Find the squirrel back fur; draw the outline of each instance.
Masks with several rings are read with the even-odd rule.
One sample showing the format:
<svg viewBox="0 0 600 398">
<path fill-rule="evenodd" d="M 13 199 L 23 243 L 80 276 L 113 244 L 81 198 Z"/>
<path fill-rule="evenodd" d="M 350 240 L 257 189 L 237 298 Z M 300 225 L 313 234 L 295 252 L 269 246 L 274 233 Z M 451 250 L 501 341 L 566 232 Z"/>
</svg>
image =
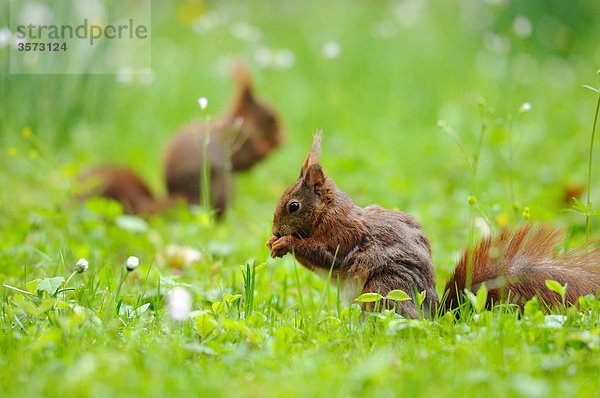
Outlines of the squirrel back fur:
<svg viewBox="0 0 600 398">
<path fill-rule="evenodd" d="M 331 269 L 333 282 L 339 277 L 341 284 L 354 286 L 352 300 L 361 293 L 373 292 L 385 296 L 392 290 L 400 289 L 414 298 L 417 293 L 425 292 L 426 296 L 421 308 L 417 308 L 413 300 L 401 301 L 395 310 L 411 318 L 434 313 L 439 305 L 436 289 L 435 270 L 432 262 L 430 244 L 415 218 L 403 212 L 385 209 L 375 205 L 360 208 L 326 176 L 319 162 L 321 134 L 317 132 L 310 151 L 305 159 L 298 179 L 284 192 L 277 205 L 274 215 L 272 236 L 266 243 L 273 257 L 279 257 L 292 252 L 300 264 L 325 276 Z M 575 303 L 580 295 L 597 292 L 600 285 L 600 248 L 585 247 L 575 249 L 561 255 L 555 255 L 563 236 L 559 229 L 545 225 L 526 224 L 513 231 L 506 229 L 496 236 L 484 238 L 475 248 L 472 254 L 472 291 L 476 291 L 484 281 L 488 289 L 488 304 L 497 303 L 506 298 L 520 306 L 537 294 L 548 304 L 561 303 L 561 297 L 547 288 L 544 282 L 549 279 L 568 284 L 566 298 L 568 302 Z M 453 276 L 446 286 L 444 308 L 455 309 L 467 284 L 469 256 L 468 249 L 458 264 Z M 387 302 L 390 307 L 396 304 Z"/>
</svg>

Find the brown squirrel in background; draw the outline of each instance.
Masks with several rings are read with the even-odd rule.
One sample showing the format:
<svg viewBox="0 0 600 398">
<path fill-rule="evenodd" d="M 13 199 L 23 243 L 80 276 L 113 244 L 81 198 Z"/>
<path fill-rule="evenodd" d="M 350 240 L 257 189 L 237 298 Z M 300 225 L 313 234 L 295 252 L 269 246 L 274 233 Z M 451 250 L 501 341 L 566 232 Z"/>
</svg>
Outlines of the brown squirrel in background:
<svg viewBox="0 0 600 398">
<path fill-rule="evenodd" d="M 373 292 L 386 296 L 390 291 L 399 289 L 414 297 L 416 293 L 425 291 L 426 295 L 421 308 L 417 308 L 413 300 L 400 301 L 397 311 L 411 318 L 434 314 L 440 303 L 435 288 L 436 280 L 429 242 L 415 218 L 403 212 L 390 210 L 373 205 L 361 209 L 325 175 L 319 161 L 321 136 L 318 132 L 314 138 L 313 145 L 302 166 L 299 179 L 285 191 L 277 205 L 273 222 L 273 236 L 266 243 L 274 258 L 293 252 L 300 265 L 326 276 L 331 269 L 333 282 L 339 277 L 343 295 L 352 300 L 362 293 Z M 528 223 L 513 231 L 505 230 L 495 237 L 484 238 L 474 249 L 472 255 L 471 290 L 476 291 L 485 281 L 488 291 L 488 306 L 507 298 L 520 306 L 537 294 L 549 305 L 561 303 L 563 298 L 546 287 L 545 280 L 555 280 L 563 285 L 567 283 L 566 301 L 576 303 L 579 296 L 600 291 L 600 248 L 586 247 L 574 249 L 560 256 L 554 255 L 563 237 L 559 229 L 544 225 L 537 227 Z M 467 249 L 446 287 L 444 307 L 448 309 L 456 308 L 466 285 L 469 256 Z"/>
<path fill-rule="evenodd" d="M 143 182 L 139 176 L 132 171 L 126 168 L 115 166 L 102 166 L 87 172 L 81 177 L 84 187 L 85 193 L 79 198 L 85 200 L 92 196 L 100 196 L 118 201 L 122 204 L 125 212 L 135 214 L 151 214 L 159 211 L 170 203 L 175 201 L 174 198 L 157 199 L 152 193 L 148 186 Z"/>
<path fill-rule="evenodd" d="M 270 106 L 256 98 L 253 93 L 250 76 L 247 70 L 240 62 L 235 62 L 234 69 L 236 87 L 231 107 L 223 115 L 209 124 L 210 136 L 206 150 L 210 172 L 210 187 L 211 205 L 216 211 L 218 216 L 222 215 L 230 199 L 232 192 L 231 172 L 246 171 L 283 143 L 283 130 L 277 114 Z M 200 187 L 203 162 L 205 125 L 204 121 L 197 121 L 182 129 L 171 138 L 166 150 L 164 173 L 168 195 L 166 198 L 156 198 L 146 184 L 132 171 L 122 167 L 110 166 L 99 167 L 84 175 L 84 180 L 95 179 L 95 185 L 85 197 L 97 195 L 119 201 L 123 204 L 125 211 L 137 214 L 154 213 L 174 203 L 178 199 L 184 199 L 190 204 L 199 204 L 201 198 Z"/>
<path fill-rule="evenodd" d="M 230 109 L 210 125 L 210 136 L 207 148 L 208 162 L 210 166 L 211 202 L 219 215 L 225 209 L 231 192 L 229 177 L 231 171 L 245 171 L 261 160 L 282 143 L 283 135 L 278 116 L 268 105 L 256 99 L 252 91 L 250 76 L 247 71 L 240 63 L 236 63 L 235 73 L 237 84 L 237 89 Z M 203 164 L 203 147 L 205 127 L 203 122 L 196 122 L 177 133 L 171 140 L 166 151 L 165 164 L 165 177 L 168 193 L 185 198 L 189 203 L 196 204 L 200 202 L 200 183 Z"/>
</svg>

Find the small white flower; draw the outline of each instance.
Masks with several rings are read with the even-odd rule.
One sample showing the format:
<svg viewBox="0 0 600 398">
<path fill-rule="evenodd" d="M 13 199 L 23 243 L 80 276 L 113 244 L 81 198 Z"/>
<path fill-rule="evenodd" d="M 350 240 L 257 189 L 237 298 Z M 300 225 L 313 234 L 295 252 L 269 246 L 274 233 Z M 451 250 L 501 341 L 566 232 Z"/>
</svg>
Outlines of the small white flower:
<svg viewBox="0 0 600 398">
<path fill-rule="evenodd" d="M 475 220 L 475 227 L 480 231 L 482 235 L 488 235 L 491 233 L 491 229 L 488 223 L 481 217 L 476 217 Z"/>
<path fill-rule="evenodd" d="M 519 109 L 519 113 L 523 113 L 527 112 L 531 110 L 531 104 L 527 102 L 524 102 Z"/>
<path fill-rule="evenodd" d="M 511 44 L 510 40 L 506 37 L 502 35 L 497 34 L 493 32 L 486 32 L 483 37 L 483 43 L 487 50 L 495 54 L 500 55 L 505 55 L 509 53 L 511 48 Z"/>
<path fill-rule="evenodd" d="M 167 297 L 168 303 L 168 310 L 169 316 L 173 319 L 177 321 L 183 321 L 187 319 L 190 313 L 192 304 L 192 297 L 188 290 L 182 287 L 173 287 L 169 292 Z"/>
<path fill-rule="evenodd" d="M 341 53 L 341 47 L 337 42 L 333 41 L 328 41 L 330 42 L 325 43 L 323 47 L 322 52 L 324 56 L 331 59 L 339 57 Z"/>
<path fill-rule="evenodd" d="M 84 258 L 80 258 L 82 259 L 79 259 L 74 268 L 74 271 L 78 273 L 82 273 L 86 271 L 87 270 L 89 265 L 87 260 Z"/>
<path fill-rule="evenodd" d="M 370 32 L 372 36 L 378 39 L 390 39 L 398 34 L 398 29 L 397 25 L 389 21 L 382 21 L 377 23 L 372 24 L 370 28 Z"/>
<path fill-rule="evenodd" d="M 212 11 L 208 11 L 200 17 L 195 19 L 192 23 L 192 28 L 196 34 L 203 34 L 218 27 L 219 26 L 223 25 L 227 22 L 227 18 L 219 13 Z"/>
<path fill-rule="evenodd" d="M 201 97 L 199 98 L 198 99 L 198 103 L 201 109 L 204 110 L 205 110 L 208 104 L 208 101 L 206 97 Z"/>
<path fill-rule="evenodd" d="M 254 57 L 257 63 L 262 67 L 268 67 L 272 62 L 273 56 L 272 52 L 269 48 L 264 46 L 261 46 L 257 48 L 255 52 Z"/>
<path fill-rule="evenodd" d="M 525 38 L 530 36 L 533 30 L 531 22 L 527 17 L 520 15 L 514 18 L 513 25 L 513 29 L 516 35 L 522 38 Z"/>
<path fill-rule="evenodd" d="M 129 84 L 133 81 L 134 73 L 133 69 L 131 67 L 127 66 L 123 66 L 118 69 L 118 70 L 116 74 L 116 79 L 118 83 L 123 84 Z"/>
<path fill-rule="evenodd" d="M 273 55 L 273 66 L 274 68 L 283 70 L 291 68 L 295 63 L 295 59 L 296 59 L 294 54 L 291 50 L 287 49 L 283 49 L 276 51 Z"/>
<path fill-rule="evenodd" d="M 139 258 L 134 256 L 130 256 L 126 261 L 126 268 L 128 271 L 132 271 L 136 269 L 138 267 L 139 263 Z"/>
<path fill-rule="evenodd" d="M 294 53 L 290 49 L 272 50 L 266 46 L 261 46 L 256 49 L 254 56 L 257 63 L 262 67 L 264 67 L 282 70 L 288 69 L 294 66 L 296 58 Z"/>
<path fill-rule="evenodd" d="M 187 267 L 195 263 L 202 261 L 203 257 L 201 252 L 193 248 L 179 245 L 169 244 L 166 248 L 166 256 L 168 260 L 168 264 L 173 267 Z"/>
<path fill-rule="evenodd" d="M 17 33 L 16 32 L 13 36 L 12 40 L 12 44 L 15 49 L 18 49 L 20 44 L 23 43 L 23 44 L 27 43 L 27 38 L 25 37 L 19 37 L 21 36 Z"/>
<path fill-rule="evenodd" d="M 256 42 L 260 41 L 262 37 L 262 33 L 260 29 L 255 26 L 243 22 L 233 23 L 230 29 L 230 33 L 235 37 L 239 39 L 244 40 L 251 42 Z"/>
<path fill-rule="evenodd" d="M 9 28 L 8 27 L 4 27 L 0 29 L 0 48 L 3 48 L 10 44 L 11 38 L 11 32 Z"/>
<path fill-rule="evenodd" d="M 44 25 L 50 24 L 53 18 L 52 12 L 49 6 L 40 2 L 31 2 L 22 8 L 19 19 L 21 25 L 27 25 L 31 24 L 35 26 Z"/>
</svg>

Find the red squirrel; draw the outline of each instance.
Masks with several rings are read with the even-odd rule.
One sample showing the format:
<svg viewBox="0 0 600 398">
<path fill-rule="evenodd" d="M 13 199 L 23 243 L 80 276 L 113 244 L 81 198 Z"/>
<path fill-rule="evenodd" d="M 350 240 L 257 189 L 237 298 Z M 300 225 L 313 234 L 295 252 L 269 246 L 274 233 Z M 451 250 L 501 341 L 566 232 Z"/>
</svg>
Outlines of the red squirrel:
<svg viewBox="0 0 600 398">
<path fill-rule="evenodd" d="M 235 72 L 237 87 L 230 109 L 210 125 L 210 137 L 207 149 L 208 162 L 210 166 L 211 202 L 218 214 L 222 213 L 228 202 L 231 190 L 229 178 L 230 171 L 245 171 L 264 158 L 282 143 L 283 135 L 281 124 L 277 115 L 270 106 L 256 98 L 253 93 L 250 77 L 247 71 L 240 63 L 236 63 Z M 165 177 L 168 194 L 184 197 L 189 203 L 196 204 L 200 202 L 200 182 L 203 163 L 203 146 L 205 130 L 204 123 L 200 121 L 182 129 L 173 137 L 168 145 L 165 158 Z"/>
<path fill-rule="evenodd" d="M 238 61 L 234 69 L 236 88 L 230 108 L 209 124 L 210 138 L 206 151 L 210 168 L 210 184 L 211 206 L 217 211 L 217 216 L 221 216 L 229 202 L 232 192 L 231 172 L 245 171 L 264 158 L 282 143 L 284 133 L 278 115 L 271 107 L 254 96 L 248 70 Z M 166 198 L 156 198 L 146 184 L 132 171 L 122 167 L 108 166 L 100 167 L 87 174 L 83 179 L 94 178 L 98 180 L 95 188 L 91 193 L 119 201 L 123 204 L 125 211 L 137 214 L 153 213 L 173 204 L 177 199 L 182 199 L 191 204 L 200 204 L 200 190 L 205 126 L 203 121 L 197 121 L 182 129 L 171 138 L 165 154 L 164 175 L 168 194 Z"/>
<path fill-rule="evenodd" d="M 325 275 L 331 270 L 333 282 L 339 277 L 343 292 L 351 299 L 368 292 L 378 293 L 385 297 L 392 290 L 400 289 L 413 297 L 424 291 L 426 295 L 420 309 L 413 300 L 401 301 L 395 309 L 403 315 L 412 318 L 435 313 L 440 302 L 435 288 L 436 279 L 429 241 L 415 218 L 401 211 L 385 209 L 376 205 L 360 208 L 326 176 L 319 162 L 321 134 L 317 133 L 302 166 L 298 180 L 284 192 L 277 205 L 274 215 L 272 234 L 266 244 L 274 258 L 293 253 L 298 262 L 309 270 Z M 559 304 L 563 299 L 546 287 L 545 280 L 551 279 L 563 284 L 568 283 L 566 299 L 575 304 L 578 296 L 597 292 L 600 285 L 600 248 L 591 247 L 575 249 L 557 257 L 555 253 L 562 239 L 562 232 L 555 227 L 526 224 L 513 231 L 505 230 L 495 237 L 484 238 L 474 249 L 472 256 L 472 290 L 476 291 L 484 281 L 488 289 L 488 307 L 506 297 L 520 306 L 537 294 L 548 304 Z M 466 285 L 468 257 L 467 249 L 446 287 L 444 307 L 448 309 L 456 308 Z M 396 304 L 386 303 L 390 308 Z"/>
</svg>

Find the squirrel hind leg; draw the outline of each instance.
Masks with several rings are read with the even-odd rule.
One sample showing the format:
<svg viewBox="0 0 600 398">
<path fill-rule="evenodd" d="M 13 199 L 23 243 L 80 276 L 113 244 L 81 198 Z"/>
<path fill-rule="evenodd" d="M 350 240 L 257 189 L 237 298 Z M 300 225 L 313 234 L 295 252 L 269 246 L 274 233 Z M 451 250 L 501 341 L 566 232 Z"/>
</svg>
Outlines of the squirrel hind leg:
<svg viewBox="0 0 600 398">
<path fill-rule="evenodd" d="M 201 194 L 200 190 L 201 180 L 201 176 L 199 172 L 196 172 L 167 177 L 167 190 L 170 196 L 182 198 L 190 205 L 197 205 L 201 204 Z M 229 202 L 232 188 L 231 187 L 230 178 L 224 172 L 220 173 L 211 170 L 210 181 L 210 188 L 211 206 L 216 212 L 217 218 L 222 218 L 224 212 Z"/>
<path fill-rule="evenodd" d="M 170 195 L 184 198 L 189 204 L 200 204 L 200 173 L 189 173 L 185 174 L 181 173 L 179 174 L 168 175 L 166 180 L 167 190 Z"/>
<path fill-rule="evenodd" d="M 382 301 L 365 303 L 361 304 L 363 311 L 371 311 L 387 309 L 395 309 L 395 311 L 406 317 L 414 319 L 419 318 L 419 312 L 413 300 L 396 301 L 394 300 L 386 300 Z M 372 278 L 363 286 L 362 293 L 378 293 L 385 297 L 392 289 L 390 288 L 391 284 L 388 281 L 377 278 Z M 410 295 L 411 293 L 408 288 L 398 288 Z"/>
</svg>

